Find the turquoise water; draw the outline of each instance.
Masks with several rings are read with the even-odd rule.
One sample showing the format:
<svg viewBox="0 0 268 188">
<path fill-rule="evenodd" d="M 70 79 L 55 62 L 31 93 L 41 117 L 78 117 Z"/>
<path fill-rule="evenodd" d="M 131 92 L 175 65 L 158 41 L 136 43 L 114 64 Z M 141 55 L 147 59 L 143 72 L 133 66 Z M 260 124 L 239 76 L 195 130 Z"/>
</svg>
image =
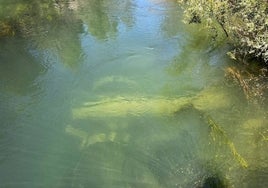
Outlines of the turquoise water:
<svg viewBox="0 0 268 188">
<path fill-rule="evenodd" d="M 241 90 L 226 79 L 224 69 L 233 64 L 225 55 L 227 48 L 223 45 L 217 48 L 210 47 L 211 40 L 206 32 L 198 25 L 187 26 L 182 21 L 182 11 L 176 2 L 171 0 L 90 0 L 60 1 L 56 3 L 52 1 L 5 1 L 0 1 L 1 18 L 0 27 L 11 28 L 9 34 L 4 35 L 0 40 L 0 187 L 73 187 L 77 188 L 120 187 L 151 187 L 155 188 L 178 187 L 201 187 L 208 178 L 215 178 L 218 185 L 224 184 L 228 187 L 268 187 L 267 130 L 267 112 L 260 106 L 249 103 Z"/>
</svg>

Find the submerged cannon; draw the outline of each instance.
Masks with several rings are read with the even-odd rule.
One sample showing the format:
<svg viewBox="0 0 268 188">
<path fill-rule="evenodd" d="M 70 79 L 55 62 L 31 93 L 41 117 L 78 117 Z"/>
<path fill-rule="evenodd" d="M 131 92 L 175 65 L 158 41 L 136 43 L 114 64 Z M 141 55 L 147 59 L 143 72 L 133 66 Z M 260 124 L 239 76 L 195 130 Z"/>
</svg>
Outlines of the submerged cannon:
<svg viewBox="0 0 268 188">
<path fill-rule="evenodd" d="M 161 116 L 172 115 L 187 106 L 192 106 L 196 109 L 203 111 L 215 110 L 216 109 L 229 107 L 231 102 L 227 92 L 222 91 L 215 88 L 210 88 L 203 91 L 196 96 L 190 97 L 169 98 L 165 97 L 126 97 L 106 98 L 93 102 L 88 102 L 84 103 L 82 107 L 75 108 L 71 111 L 74 119 L 82 119 L 96 117 L 117 117 L 129 115 L 137 116 L 148 115 L 159 115 Z"/>
<path fill-rule="evenodd" d="M 174 98 L 162 97 L 126 97 L 104 98 L 98 101 L 88 102 L 85 103 L 80 107 L 72 109 L 72 115 L 74 120 L 116 117 L 132 116 L 136 117 L 148 115 L 153 116 L 170 116 L 175 115 L 186 109 L 192 108 L 198 112 L 203 120 L 209 126 L 213 139 L 220 138 L 227 146 L 238 163 L 244 168 L 248 167 L 247 161 L 239 154 L 234 145 L 225 132 L 214 120 L 210 113 L 218 109 L 227 109 L 231 106 L 232 102 L 227 91 L 217 88 L 210 87 L 204 90 L 195 96 Z M 78 137 L 82 140 L 81 147 L 88 146 L 97 143 L 110 141 L 114 143 L 118 135 L 113 131 L 108 134 L 100 133 L 93 136 L 86 132 L 68 125 L 65 131 L 68 133 Z M 125 142 L 128 140 L 128 135 L 123 135 Z"/>
</svg>

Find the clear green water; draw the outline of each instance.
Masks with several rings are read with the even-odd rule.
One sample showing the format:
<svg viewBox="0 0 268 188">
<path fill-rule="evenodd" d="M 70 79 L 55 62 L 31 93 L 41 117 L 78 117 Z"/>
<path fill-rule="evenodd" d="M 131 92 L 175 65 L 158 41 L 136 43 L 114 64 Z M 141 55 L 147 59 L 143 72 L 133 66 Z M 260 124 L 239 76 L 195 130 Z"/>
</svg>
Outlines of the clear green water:
<svg viewBox="0 0 268 188">
<path fill-rule="evenodd" d="M 0 187 L 67 187 L 84 188 L 129 187 L 133 188 L 200 187 L 208 177 L 216 177 L 228 187 L 268 187 L 267 112 L 260 107 L 247 102 L 242 91 L 228 82 L 224 76 L 224 67 L 233 63 L 224 56 L 226 49 L 222 48 L 214 49 L 209 48 L 210 41 L 205 32 L 197 26 L 186 26 L 181 21 L 182 11 L 173 0 L 83 0 L 67 1 L 56 4 L 49 0 L 40 2 L 30 1 L 0 0 L 1 25 L 11 19 L 16 26 L 12 36 L 0 38 Z"/>
</svg>

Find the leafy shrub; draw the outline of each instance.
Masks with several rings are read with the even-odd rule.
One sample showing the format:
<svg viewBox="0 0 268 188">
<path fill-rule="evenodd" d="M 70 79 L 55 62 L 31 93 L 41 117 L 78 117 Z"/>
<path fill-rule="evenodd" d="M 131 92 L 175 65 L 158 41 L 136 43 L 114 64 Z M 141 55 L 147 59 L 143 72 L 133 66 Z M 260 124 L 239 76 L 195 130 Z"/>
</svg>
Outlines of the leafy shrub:
<svg viewBox="0 0 268 188">
<path fill-rule="evenodd" d="M 228 54 L 234 59 L 238 58 L 251 58 L 258 59 L 268 64 L 268 4 L 267 0 L 177 0 L 181 3 L 185 10 L 185 20 L 190 23 L 198 23 L 202 22 L 206 24 L 210 28 L 215 28 L 215 23 L 217 23 L 222 29 L 232 45 L 234 46 L 234 50 Z"/>
</svg>

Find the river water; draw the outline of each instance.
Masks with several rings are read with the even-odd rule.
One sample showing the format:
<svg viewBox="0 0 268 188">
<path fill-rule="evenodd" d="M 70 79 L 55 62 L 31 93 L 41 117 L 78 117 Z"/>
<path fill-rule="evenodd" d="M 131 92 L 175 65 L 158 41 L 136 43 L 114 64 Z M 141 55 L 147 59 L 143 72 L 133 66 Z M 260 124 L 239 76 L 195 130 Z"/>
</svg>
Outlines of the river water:
<svg viewBox="0 0 268 188">
<path fill-rule="evenodd" d="M 102 188 L 111 187 L 127 187 L 131 188 L 204 187 L 214 183 L 221 187 L 268 187 L 267 113 L 262 106 L 248 102 L 242 90 L 225 77 L 225 68 L 234 64 L 225 55 L 227 48 L 224 44 L 213 47 L 211 37 L 198 25 L 187 25 L 182 22 L 182 11 L 177 3 L 171 0 L 102 0 L 46 1 L 38 2 L 34 1 L 2 0 L 0 4 L 0 26 L 5 29 L 0 40 L 0 187 L 46 187 Z"/>
</svg>

